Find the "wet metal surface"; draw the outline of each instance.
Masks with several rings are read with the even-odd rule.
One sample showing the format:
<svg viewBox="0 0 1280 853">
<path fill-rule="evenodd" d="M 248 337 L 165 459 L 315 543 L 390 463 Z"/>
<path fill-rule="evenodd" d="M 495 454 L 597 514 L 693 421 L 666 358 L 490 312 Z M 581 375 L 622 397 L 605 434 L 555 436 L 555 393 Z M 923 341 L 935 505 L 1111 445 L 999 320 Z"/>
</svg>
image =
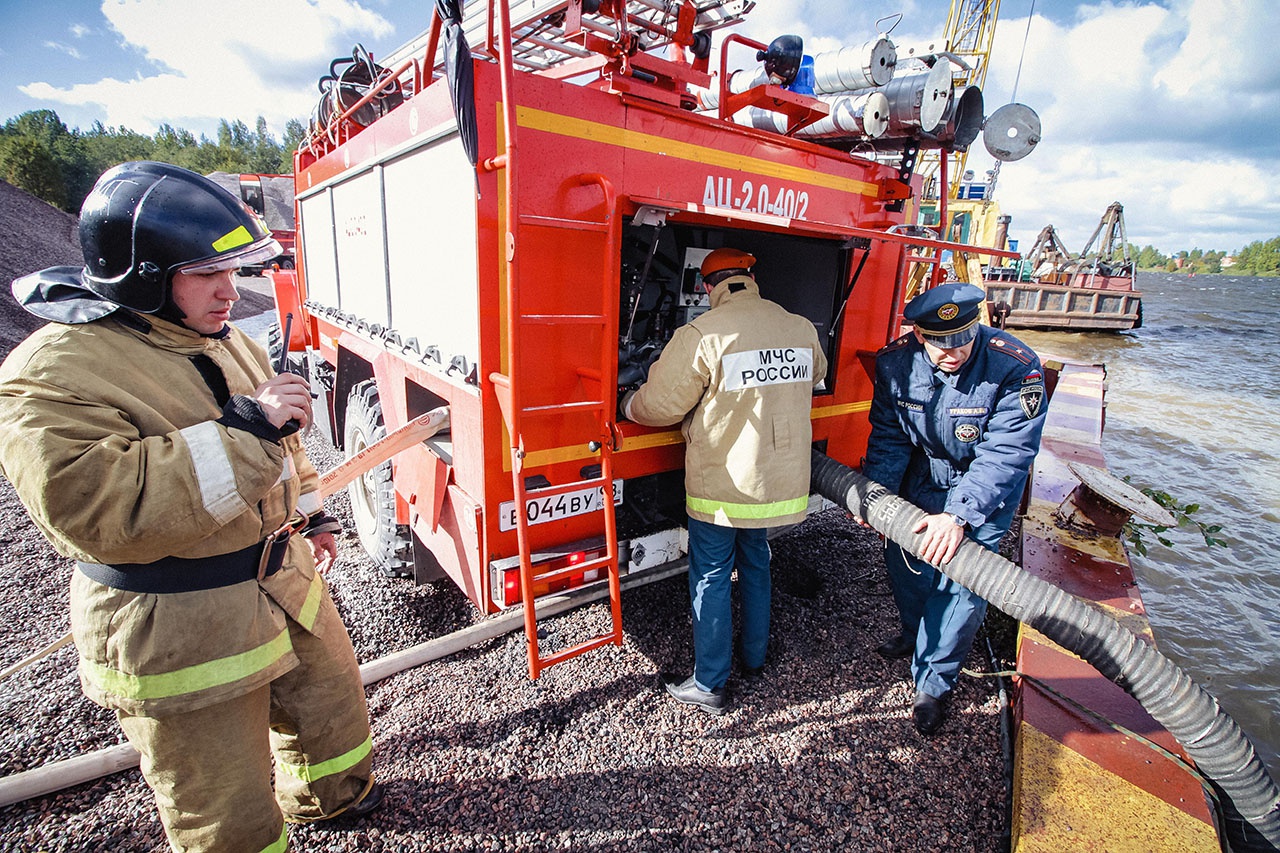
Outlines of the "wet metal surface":
<svg viewBox="0 0 1280 853">
<path fill-rule="evenodd" d="M 1018 641 L 1017 735 L 1012 849 L 1016 851 L 1107 850 L 1220 850 L 1211 814 L 1197 777 L 1176 761 L 1145 744 L 1138 735 L 1182 757 L 1178 744 L 1131 696 L 1084 661 L 1024 626 Z M 1065 527 L 1056 515 L 1057 506 L 1080 484 L 1067 462 L 1105 467 L 1100 445 L 1106 372 L 1100 365 L 1064 365 L 1049 408 L 1043 444 L 1033 477 L 1028 515 L 1023 526 L 1023 566 L 1027 571 L 1100 608 L 1147 641 L 1154 641 L 1126 554 L 1117 538 Z M 1072 706 L 1072 701 L 1092 711 L 1098 718 Z"/>
</svg>

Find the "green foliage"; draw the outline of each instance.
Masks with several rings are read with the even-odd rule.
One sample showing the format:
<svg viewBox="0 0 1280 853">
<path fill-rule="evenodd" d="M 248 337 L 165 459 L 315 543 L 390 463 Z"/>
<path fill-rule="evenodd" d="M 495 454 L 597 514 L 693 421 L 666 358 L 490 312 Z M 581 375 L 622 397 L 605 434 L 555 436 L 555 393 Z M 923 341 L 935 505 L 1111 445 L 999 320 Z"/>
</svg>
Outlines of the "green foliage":
<svg viewBox="0 0 1280 853">
<path fill-rule="evenodd" d="M 60 207 L 66 204 L 66 183 L 58 163 L 48 148 L 34 138 L 22 136 L 0 137 L 0 179 Z"/>
<path fill-rule="evenodd" d="M 1267 241 L 1256 241 L 1246 246 L 1236 254 L 1236 263 L 1232 271 L 1237 274 L 1263 276 L 1280 275 L 1280 235 Z"/>
<path fill-rule="evenodd" d="M 1216 536 L 1222 531 L 1221 525 L 1207 524 L 1192 516 L 1200 510 L 1200 504 L 1182 504 L 1167 492 L 1150 488 L 1140 488 L 1141 492 L 1172 514 L 1177 528 L 1193 528 L 1198 531 L 1207 547 L 1226 547 L 1227 541 Z M 1171 527 L 1143 522 L 1131 517 L 1124 527 L 1123 534 L 1129 544 L 1139 555 L 1146 556 L 1150 550 L 1146 536 L 1152 536 L 1163 547 L 1174 549 L 1174 542 L 1164 535 Z M 1130 477 L 1124 476 L 1124 481 L 1129 483 Z"/>
<path fill-rule="evenodd" d="M 293 152 L 306 133 L 305 126 L 298 120 L 288 122 L 282 143 L 277 143 L 268 130 L 265 119 L 259 116 L 252 131 L 243 121 L 221 121 L 216 142 L 164 123 L 152 137 L 122 127 L 108 128 L 97 122 L 87 131 L 68 129 L 53 110 L 35 110 L 10 119 L 0 126 L 0 178 L 68 212 L 77 213 L 100 173 L 121 162 L 143 159 L 172 163 L 206 175 L 214 170 L 234 173 L 291 174 Z"/>
<path fill-rule="evenodd" d="M 1189 251 L 1184 250 L 1176 253 L 1169 259 L 1164 268 L 1169 272 L 1194 273 L 1218 273 L 1222 271 L 1222 262 L 1227 256 L 1227 252 L 1216 250 L 1204 250 L 1196 248 Z"/>
<path fill-rule="evenodd" d="M 1130 255 L 1135 258 L 1136 265 L 1140 269 L 1151 270 L 1164 268 L 1169 263 L 1169 259 L 1161 253 L 1153 246 L 1149 244 L 1141 249 L 1131 245 Z"/>
</svg>

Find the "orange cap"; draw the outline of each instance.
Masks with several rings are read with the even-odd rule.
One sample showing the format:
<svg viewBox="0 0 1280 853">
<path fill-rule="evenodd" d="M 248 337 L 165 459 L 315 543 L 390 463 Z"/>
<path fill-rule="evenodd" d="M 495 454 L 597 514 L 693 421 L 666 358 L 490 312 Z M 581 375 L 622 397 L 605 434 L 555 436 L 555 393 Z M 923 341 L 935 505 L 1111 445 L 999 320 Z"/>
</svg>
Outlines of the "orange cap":
<svg viewBox="0 0 1280 853">
<path fill-rule="evenodd" d="M 713 250 L 703 260 L 700 269 L 700 273 L 704 278 L 712 273 L 729 269 L 748 269 L 756 263 L 756 258 L 751 254 L 735 249 L 726 247 Z"/>
</svg>

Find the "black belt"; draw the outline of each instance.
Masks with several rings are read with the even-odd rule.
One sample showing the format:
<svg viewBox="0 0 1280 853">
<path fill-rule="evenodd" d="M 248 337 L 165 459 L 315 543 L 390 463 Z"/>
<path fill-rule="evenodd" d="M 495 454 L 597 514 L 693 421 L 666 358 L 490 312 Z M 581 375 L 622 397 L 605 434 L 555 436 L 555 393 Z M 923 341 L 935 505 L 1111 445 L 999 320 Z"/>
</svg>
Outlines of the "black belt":
<svg viewBox="0 0 1280 853">
<path fill-rule="evenodd" d="M 117 589 L 134 592 L 158 594 L 186 592 L 219 588 L 255 579 L 260 580 L 277 572 L 282 566 L 291 532 L 286 529 L 280 535 L 274 534 L 265 540 L 235 552 L 201 558 L 165 557 L 149 564 L 120 564 L 108 565 L 78 562 L 79 570 L 96 582 Z"/>
</svg>

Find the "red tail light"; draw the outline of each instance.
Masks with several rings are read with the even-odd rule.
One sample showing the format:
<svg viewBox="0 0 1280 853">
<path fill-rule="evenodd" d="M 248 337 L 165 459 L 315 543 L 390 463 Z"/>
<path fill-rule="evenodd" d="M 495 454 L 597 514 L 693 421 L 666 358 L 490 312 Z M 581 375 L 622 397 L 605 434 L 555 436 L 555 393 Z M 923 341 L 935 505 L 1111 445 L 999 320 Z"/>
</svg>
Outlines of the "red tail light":
<svg viewBox="0 0 1280 853">
<path fill-rule="evenodd" d="M 540 580 L 537 576 L 588 562 L 604 555 L 604 548 L 596 551 L 577 551 L 541 562 L 534 565 L 535 578 L 533 592 L 535 598 L 552 593 L 574 588 L 599 579 L 602 575 L 601 570 L 597 568 L 578 573 L 572 573 L 547 581 Z M 492 586 L 495 603 L 503 607 L 509 607 L 522 603 L 520 568 L 516 565 L 499 569 L 495 566 Z"/>
</svg>

